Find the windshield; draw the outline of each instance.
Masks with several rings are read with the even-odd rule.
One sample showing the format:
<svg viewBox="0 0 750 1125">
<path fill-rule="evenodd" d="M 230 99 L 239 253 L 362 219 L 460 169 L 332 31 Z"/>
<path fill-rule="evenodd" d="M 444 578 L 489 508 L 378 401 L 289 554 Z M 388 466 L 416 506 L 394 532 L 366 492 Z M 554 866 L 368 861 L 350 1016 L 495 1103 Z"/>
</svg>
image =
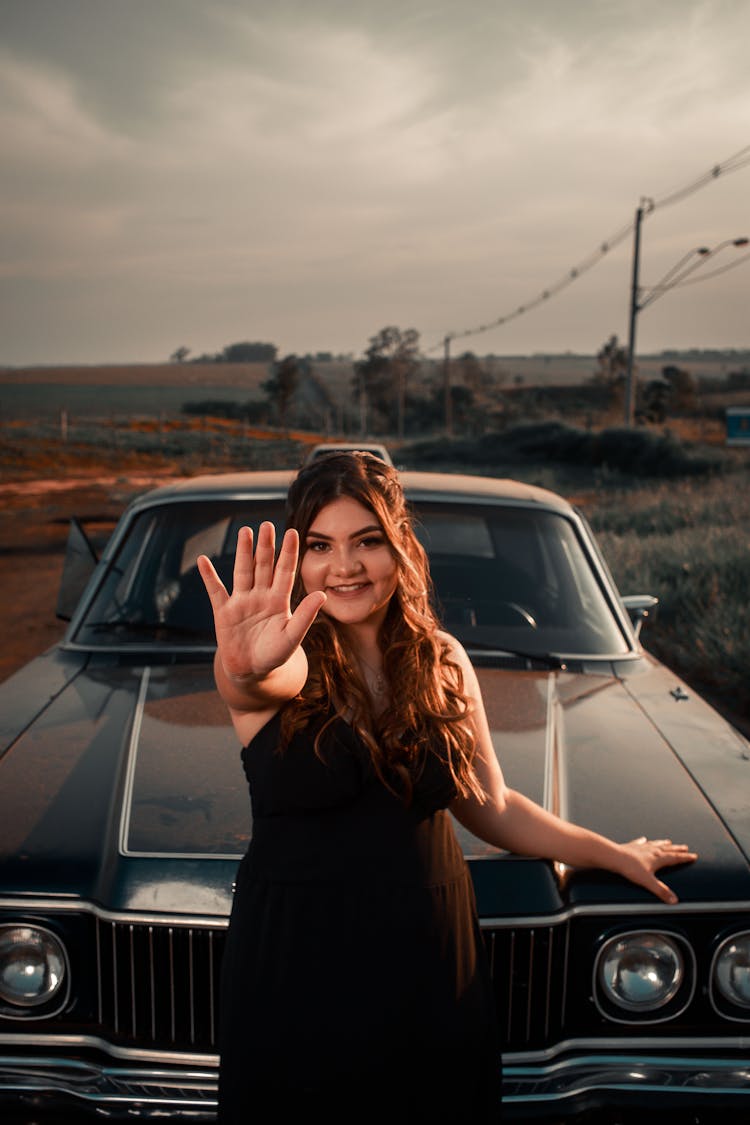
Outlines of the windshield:
<svg viewBox="0 0 750 1125">
<path fill-rule="evenodd" d="M 229 591 L 232 587 L 232 571 L 239 527 L 248 524 L 256 529 L 263 520 L 271 520 L 279 528 L 283 527 L 283 501 L 231 501 L 174 503 L 157 506 L 142 512 L 133 520 L 75 637 L 76 642 L 96 646 L 124 645 L 152 641 L 187 647 L 215 642 L 211 607 L 195 562 L 200 553 L 209 556 Z"/>
<path fill-rule="evenodd" d="M 465 643 L 533 654 L 621 655 L 630 650 L 572 522 L 557 513 L 491 503 L 466 504 L 449 502 L 415 504 L 416 531 L 430 558 L 436 610 L 445 627 Z M 245 523 L 256 529 L 264 519 L 276 523 L 278 540 L 283 532 L 283 501 L 256 500 L 175 502 L 145 510 L 132 521 L 74 638 L 77 643 L 107 647 L 149 643 L 189 647 L 214 644 L 211 608 L 195 563 L 199 553 L 209 555 L 229 590 L 238 530 Z"/>
<path fill-rule="evenodd" d="M 573 524 L 563 516 L 549 511 L 485 504 L 469 505 L 433 504 L 420 507 L 417 532 L 428 554 L 435 591 L 436 608 L 445 627 L 466 644 L 501 647 L 526 654 L 605 655 L 623 654 L 630 650 Z"/>
</svg>

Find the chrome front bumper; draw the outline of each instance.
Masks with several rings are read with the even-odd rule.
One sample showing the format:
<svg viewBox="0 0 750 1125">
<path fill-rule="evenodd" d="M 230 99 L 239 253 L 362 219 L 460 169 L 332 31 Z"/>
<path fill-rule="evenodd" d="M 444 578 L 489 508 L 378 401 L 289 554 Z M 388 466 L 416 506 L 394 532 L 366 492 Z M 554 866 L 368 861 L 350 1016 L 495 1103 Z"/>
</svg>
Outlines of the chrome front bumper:
<svg viewBox="0 0 750 1125">
<path fill-rule="evenodd" d="M 541 1065 L 505 1065 L 503 1072 L 503 1103 L 507 1120 L 553 1114 L 561 1116 L 616 1105 L 648 1106 L 666 1110 L 678 1110 L 702 1104 L 750 1107 L 750 1049 L 745 1059 L 671 1055 L 601 1054 L 575 1055 Z M 217 1072 L 215 1068 L 130 1065 L 104 1065 L 50 1056 L 23 1057 L 0 1054 L 0 1118 L 4 1110 L 88 1114 L 104 1119 L 163 1118 L 196 1122 L 215 1122 L 217 1101 Z"/>
<path fill-rule="evenodd" d="M 199 1122 L 215 1122 L 217 1103 L 217 1068 L 158 1067 L 111 1065 L 102 1065 L 50 1056 L 29 1058 L 0 1055 L 0 1119 L 4 1108 L 19 1110 L 32 1109 L 36 1112 L 90 1113 L 98 1118 L 169 1118 Z"/>
<path fill-rule="evenodd" d="M 689 1055 L 606 1053 L 576 1054 L 544 1064 L 515 1065 L 509 1060 L 503 1068 L 503 1101 L 510 1117 L 514 1108 L 523 1109 L 524 1118 L 553 1112 L 561 1116 L 591 1108 L 619 1106 L 649 1106 L 667 1110 L 682 1110 L 696 1105 L 747 1106 L 750 1110 L 750 1041 L 747 1050 L 733 1057 Z"/>
</svg>

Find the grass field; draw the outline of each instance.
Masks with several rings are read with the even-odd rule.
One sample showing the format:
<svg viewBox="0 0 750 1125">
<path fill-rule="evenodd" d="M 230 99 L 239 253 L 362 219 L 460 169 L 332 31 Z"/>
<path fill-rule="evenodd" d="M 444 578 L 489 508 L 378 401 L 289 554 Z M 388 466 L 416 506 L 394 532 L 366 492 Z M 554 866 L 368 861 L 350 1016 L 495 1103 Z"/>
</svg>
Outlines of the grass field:
<svg viewBox="0 0 750 1125">
<path fill-rule="evenodd" d="M 661 599 L 656 618 L 646 628 L 643 639 L 648 648 L 698 688 L 721 700 L 750 723 L 750 492 L 750 473 L 747 463 L 717 478 L 673 481 L 598 493 L 588 515 L 621 592 L 651 592 Z"/>
</svg>

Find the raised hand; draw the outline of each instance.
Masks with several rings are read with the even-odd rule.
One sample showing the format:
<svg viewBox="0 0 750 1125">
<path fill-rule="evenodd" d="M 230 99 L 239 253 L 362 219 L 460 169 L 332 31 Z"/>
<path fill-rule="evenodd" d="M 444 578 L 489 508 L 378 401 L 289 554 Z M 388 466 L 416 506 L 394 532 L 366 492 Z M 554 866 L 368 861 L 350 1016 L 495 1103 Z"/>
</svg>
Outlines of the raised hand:
<svg viewBox="0 0 750 1125">
<path fill-rule="evenodd" d="M 295 611 L 291 612 L 290 599 L 298 563 L 299 545 L 297 532 L 289 529 L 284 536 L 278 558 L 275 563 L 275 529 L 273 523 L 265 522 L 260 527 L 254 552 L 253 533 L 249 527 L 240 528 L 234 567 L 232 595 L 228 593 L 211 562 L 205 555 L 198 557 L 197 564 L 212 606 L 218 651 L 225 673 L 232 679 L 262 679 L 287 662 L 297 649 L 326 599 L 322 591 L 313 592 L 305 597 Z"/>
</svg>

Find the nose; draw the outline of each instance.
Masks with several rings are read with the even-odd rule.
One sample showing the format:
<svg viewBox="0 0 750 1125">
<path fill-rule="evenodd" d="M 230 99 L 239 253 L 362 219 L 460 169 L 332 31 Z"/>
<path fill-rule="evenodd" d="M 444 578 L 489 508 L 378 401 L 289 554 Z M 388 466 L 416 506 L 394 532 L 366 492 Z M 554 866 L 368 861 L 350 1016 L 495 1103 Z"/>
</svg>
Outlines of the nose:
<svg viewBox="0 0 750 1125">
<path fill-rule="evenodd" d="M 361 562 L 354 551 L 346 545 L 343 545 L 334 552 L 332 564 L 332 570 L 336 573 L 342 576 L 346 576 L 355 573 L 362 568 Z"/>
</svg>

